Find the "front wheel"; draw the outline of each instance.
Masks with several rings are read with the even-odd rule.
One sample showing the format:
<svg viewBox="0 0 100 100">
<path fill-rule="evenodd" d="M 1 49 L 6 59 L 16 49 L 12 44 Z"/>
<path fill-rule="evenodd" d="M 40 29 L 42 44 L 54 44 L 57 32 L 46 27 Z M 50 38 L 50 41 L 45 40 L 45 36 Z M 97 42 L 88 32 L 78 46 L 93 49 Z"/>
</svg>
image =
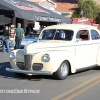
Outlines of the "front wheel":
<svg viewBox="0 0 100 100">
<path fill-rule="evenodd" d="M 66 61 L 62 62 L 62 63 L 58 69 L 54 74 L 55 78 L 61 80 L 66 79 L 69 73 L 69 63 Z"/>
</svg>

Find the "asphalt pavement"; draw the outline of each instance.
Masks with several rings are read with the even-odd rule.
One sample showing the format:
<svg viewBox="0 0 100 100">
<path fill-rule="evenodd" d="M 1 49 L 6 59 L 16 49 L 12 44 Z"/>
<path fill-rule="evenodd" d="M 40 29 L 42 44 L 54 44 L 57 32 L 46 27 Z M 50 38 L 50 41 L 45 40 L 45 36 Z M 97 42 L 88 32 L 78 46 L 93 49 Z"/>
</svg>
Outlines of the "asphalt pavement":
<svg viewBox="0 0 100 100">
<path fill-rule="evenodd" d="M 52 76 L 35 75 L 31 76 L 23 76 L 19 77 L 14 74 L 15 73 L 8 72 L 4 69 L 8 67 L 10 67 L 9 58 L 9 53 L 4 53 L 0 52 L 0 100 L 100 100 L 100 70 L 96 69 L 92 69 L 81 72 L 74 74 L 68 76 L 67 79 L 63 80 L 57 80 Z M 15 92 L 16 93 L 8 93 L 12 91 L 11 90 Z"/>
</svg>

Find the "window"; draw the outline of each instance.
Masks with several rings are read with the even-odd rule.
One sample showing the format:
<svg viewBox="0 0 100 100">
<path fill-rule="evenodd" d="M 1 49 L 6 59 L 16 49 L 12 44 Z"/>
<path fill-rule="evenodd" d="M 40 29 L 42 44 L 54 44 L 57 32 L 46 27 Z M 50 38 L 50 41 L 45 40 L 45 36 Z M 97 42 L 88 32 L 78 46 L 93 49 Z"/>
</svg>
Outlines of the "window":
<svg viewBox="0 0 100 100">
<path fill-rule="evenodd" d="M 40 39 L 43 40 L 53 40 L 53 38 L 55 34 L 55 31 L 57 30 L 44 30 L 42 34 Z"/>
<path fill-rule="evenodd" d="M 99 39 L 99 35 L 97 31 L 93 30 L 91 30 L 91 34 L 92 40 L 95 40 Z"/>
<path fill-rule="evenodd" d="M 40 37 L 40 40 L 64 40 L 68 41 L 72 40 L 72 39 L 74 32 L 72 30 L 68 30 L 58 29 L 59 30 L 55 29 L 47 29 L 49 30 L 44 30 Z"/>
<path fill-rule="evenodd" d="M 54 39 L 55 40 L 68 40 L 68 41 L 72 40 L 73 34 L 74 32 L 71 30 L 64 30 L 58 29 L 57 31 L 56 29 L 56 33 Z"/>
<path fill-rule="evenodd" d="M 76 39 L 87 40 L 89 40 L 90 39 L 89 32 L 88 30 L 79 30 L 76 35 Z"/>
</svg>

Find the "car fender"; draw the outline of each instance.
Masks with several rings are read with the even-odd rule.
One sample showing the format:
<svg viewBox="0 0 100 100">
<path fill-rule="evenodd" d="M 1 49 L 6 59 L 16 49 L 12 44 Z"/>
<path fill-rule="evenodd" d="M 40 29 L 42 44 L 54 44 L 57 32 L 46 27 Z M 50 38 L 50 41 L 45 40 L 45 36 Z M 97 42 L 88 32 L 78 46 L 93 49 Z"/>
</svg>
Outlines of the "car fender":
<svg viewBox="0 0 100 100">
<path fill-rule="evenodd" d="M 96 61 L 99 67 L 100 65 L 100 47 L 99 47 L 97 55 Z"/>
<path fill-rule="evenodd" d="M 74 52 L 66 51 L 62 50 L 64 51 L 60 50 L 56 51 L 58 50 L 52 50 L 54 51 L 46 51 L 40 52 L 35 55 L 34 55 L 32 63 L 36 63 L 37 62 L 41 63 L 45 66 L 48 66 L 48 67 L 49 68 L 51 72 L 53 72 L 57 71 L 63 61 L 68 61 L 70 64 L 72 74 L 73 73 L 77 72 L 76 71 L 75 62 L 75 53 Z M 49 54 L 50 56 L 50 61 L 49 62 L 45 62 L 41 61 L 41 59 L 44 54 Z M 48 68 L 46 67 L 42 70 L 48 71 L 46 70 L 49 70 L 45 68 Z"/>
<path fill-rule="evenodd" d="M 18 69 L 17 65 L 16 67 L 16 62 L 24 62 L 24 50 L 22 49 L 19 49 L 11 51 L 15 54 L 15 57 L 12 61 L 10 58 L 10 64 L 12 68 L 17 68 Z"/>
</svg>

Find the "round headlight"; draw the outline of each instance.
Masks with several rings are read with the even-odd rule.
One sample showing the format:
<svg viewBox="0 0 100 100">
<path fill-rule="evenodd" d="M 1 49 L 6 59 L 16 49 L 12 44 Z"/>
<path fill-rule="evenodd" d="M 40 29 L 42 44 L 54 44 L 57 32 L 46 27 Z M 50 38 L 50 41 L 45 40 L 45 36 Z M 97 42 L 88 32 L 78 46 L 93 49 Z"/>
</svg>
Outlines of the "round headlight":
<svg viewBox="0 0 100 100">
<path fill-rule="evenodd" d="M 10 54 L 10 58 L 12 61 L 15 57 L 15 56 L 14 52 L 11 52 Z"/>
<path fill-rule="evenodd" d="M 47 62 L 51 59 L 50 58 L 49 54 L 45 54 L 44 56 L 43 54 L 42 60 L 46 62 Z"/>
</svg>

